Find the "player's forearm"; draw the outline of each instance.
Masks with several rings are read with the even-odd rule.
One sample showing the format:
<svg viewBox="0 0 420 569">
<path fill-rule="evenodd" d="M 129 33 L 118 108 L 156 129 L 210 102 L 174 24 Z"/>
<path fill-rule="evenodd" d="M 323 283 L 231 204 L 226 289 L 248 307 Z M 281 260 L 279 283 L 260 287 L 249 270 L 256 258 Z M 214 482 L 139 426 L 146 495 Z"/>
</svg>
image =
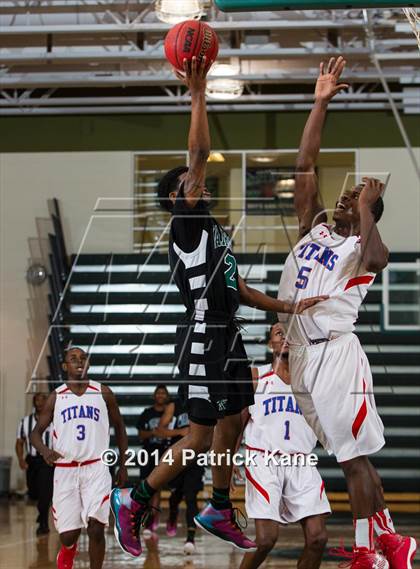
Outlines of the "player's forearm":
<svg viewBox="0 0 420 569">
<path fill-rule="evenodd" d="M 369 207 L 361 204 L 359 209 L 360 213 L 360 232 L 362 259 L 363 265 L 368 271 L 377 273 L 384 269 L 387 266 L 389 254 L 387 249 L 383 242 L 371 211 Z"/>
<path fill-rule="evenodd" d="M 206 102 L 205 91 L 203 90 L 191 92 L 191 122 L 189 134 L 188 146 L 190 154 L 195 154 L 199 153 L 206 161 L 210 151 L 211 145 Z"/>
<path fill-rule="evenodd" d="M 240 294 L 241 302 L 246 305 L 255 308 L 269 312 L 280 313 L 293 313 L 293 305 L 289 303 L 271 297 L 253 288 L 246 286 L 241 289 Z"/>
<path fill-rule="evenodd" d="M 298 156 L 296 162 L 296 169 L 299 171 L 304 172 L 309 170 L 315 166 L 320 150 L 322 133 L 325 122 L 327 112 L 328 102 L 321 100 L 316 100 L 313 108 L 307 120 L 300 144 Z"/>
</svg>

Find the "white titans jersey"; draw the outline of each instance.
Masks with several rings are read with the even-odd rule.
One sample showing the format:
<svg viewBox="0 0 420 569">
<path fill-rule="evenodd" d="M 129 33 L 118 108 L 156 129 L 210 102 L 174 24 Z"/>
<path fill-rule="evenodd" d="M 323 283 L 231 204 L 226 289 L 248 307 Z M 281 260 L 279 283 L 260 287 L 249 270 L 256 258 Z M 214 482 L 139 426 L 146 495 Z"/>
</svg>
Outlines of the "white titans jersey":
<svg viewBox="0 0 420 569">
<path fill-rule="evenodd" d="M 101 391 L 101 384 L 94 381 L 89 380 L 89 384 L 84 394 L 80 396 L 75 395 L 65 383 L 56 389 L 56 400 L 53 421 L 53 433 L 54 449 L 65 457 L 58 462 L 76 461 L 81 462 L 100 458 L 103 451 L 109 448 L 110 439 L 108 410 Z"/>
<path fill-rule="evenodd" d="M 279 451 L 286 454 L 299 453 L 310 454 L 318 441 L 316 436 L 305 420 L 293 394 L 291 386 L 285 383 L 273 370 L 271 364 L 258 368 L 259 377 L 255 397 L 255 403 L 248 408 L 251 416 L 245 430 L 245 445 L 251 449 L 266 451 Z"/>
<path fill-rule="evenodd" d="M 294 315 L 288 318 L 287 339 L 291 345 L 307 345 L 311 340 L 330 339 L 353 331 L 360 306 L 375 278 L 375 273 L 367 272 L 362 265 L 360 238 L 356 236 L 345 238 L 335 233 L 330 225 L 320 224 L 312 229 L 310 233 L 300 240 L 287 258 L 280 282 L 278 298 L 290 302 L 296 302 L 303 299 L 320 295 L 329 295 L 329 299 L 307 310 L 302 315 Z M 279 315 L 280 321 L 284 322 L 287 315 Z"/>
</svg>

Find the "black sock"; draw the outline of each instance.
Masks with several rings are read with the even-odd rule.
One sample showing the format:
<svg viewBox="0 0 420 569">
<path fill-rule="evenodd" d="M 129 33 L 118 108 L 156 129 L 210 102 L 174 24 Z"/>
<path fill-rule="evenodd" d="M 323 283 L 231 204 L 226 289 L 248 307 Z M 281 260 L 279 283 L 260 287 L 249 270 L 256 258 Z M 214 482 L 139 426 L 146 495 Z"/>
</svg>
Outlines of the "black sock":
<svg viewBox="0 0 420 569">
<path fill-rule="evenodd" d="M 211 501 L 212 506 L 217 510 L 222 510 L 231 508 L 232 506 L 229 496 L 230 488 L 222 488 L 224 489 L 213 488 L 213 495 Z"/>
<path fill-rule="evenodd" d="M 196 533 L 195 529 L 189 528 L 187 532 L 187 542 L 191 542 L 194 543 L 195 539 L 195 533 Z"/>
<path fill-rule="evenodd" d="M 152 497 L 157 491 L 151 487 L 145 479 L 139 483 L 137 487 L 134 487 L 130 495 L 133 500 L 142 505 L 147 505 Z"/>
</svg>

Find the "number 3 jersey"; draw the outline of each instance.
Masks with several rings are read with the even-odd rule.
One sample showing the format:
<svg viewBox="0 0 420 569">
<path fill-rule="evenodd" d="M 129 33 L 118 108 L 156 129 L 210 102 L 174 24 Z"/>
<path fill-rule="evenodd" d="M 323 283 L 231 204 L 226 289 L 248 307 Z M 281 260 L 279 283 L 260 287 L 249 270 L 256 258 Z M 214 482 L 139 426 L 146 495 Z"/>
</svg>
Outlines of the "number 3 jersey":
<svg viewBox="0 0 420 569">
<path fill-rule="evenodd" d="M 63 456 L 58 462 L 66 462 L 73 461 L 82 462 L 100 458 L 103 451 L 109 448 L 110 437 L 109 428 L 109 419 L 107 407 L 101 391 L 101 384 L 90 380 L 84 395 L 79 396 L 73 393 L 65 383 L 56 389 L 56 399 L 53 418 L 53 439 L 54 449 Z"/>
<path fill-rule="evenodd" d="M 300 315 L 289 316 L 279 315 L 280 322 L 287 320 L 287 338 L 290 345 L 309 345 L 313 340 L 324 339 L 331 339 L 354 330 L 354 324 L 357 319 L 359 308 L 370 286 L 374 282 L 375 274 L 365 270 L 362 263 L 360 238 L 356 236 L 343 237 L 335 233 L 328 224 L 319 224 L 300 240 L 287 258 L 280 282 L 278 298 L 292 303 L 303 299 L 320 295 L 329 295 L 330 298 L 305 311 Z"/>
<path fill-rule="evenodd" d="M 248 448 L 256 450 L 273 452 L 277 451 L 287 454 L 301 453 L 308 454 L 312 452 L 317 442 L 316 436 L 305 420 L 293 394 L 291 386 L 285 383 L 273 370 L 271 364 L 258 368 L 259 379 L 255 393 L 255 404 L 249 407 L 250 418 L 245 430 L 245 443 Z"/>
</svg>

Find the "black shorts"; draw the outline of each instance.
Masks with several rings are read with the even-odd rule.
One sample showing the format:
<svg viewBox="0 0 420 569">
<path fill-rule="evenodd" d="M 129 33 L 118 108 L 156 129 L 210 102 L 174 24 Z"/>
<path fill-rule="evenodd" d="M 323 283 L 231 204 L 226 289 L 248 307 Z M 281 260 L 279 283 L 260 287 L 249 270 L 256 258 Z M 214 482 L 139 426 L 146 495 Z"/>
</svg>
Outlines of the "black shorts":
<svg viewBox="0 0 420 569">
<path fill-rule="evenodd" d="M 186 406 L 190 421 L 196 423 L 210 426 L 215 425 L 218 420 L 226 416 L 237 414 L 254 403 L 254 394 L 250 364 L 247 357 L 239 329 L 233 321 L 227 324 L 208 322 L 197 322 L 185 321 L 177 327 L 176 346 L 176 360 L 179 370 L 180 385 L 179 390 L 179 396 Z"/>
<path fill-rule="evenodd" d="M 172 491 L 178 491 L 182 492 L 183 496 L 194 495 L 201 491 L 204 487 L 203 480 L 205 470 L 203 466 L 198 466 L 197 464 L 193 464 L 188 466 L 172 480 L 168 484 L 169 489 Z"/>
</svg>

